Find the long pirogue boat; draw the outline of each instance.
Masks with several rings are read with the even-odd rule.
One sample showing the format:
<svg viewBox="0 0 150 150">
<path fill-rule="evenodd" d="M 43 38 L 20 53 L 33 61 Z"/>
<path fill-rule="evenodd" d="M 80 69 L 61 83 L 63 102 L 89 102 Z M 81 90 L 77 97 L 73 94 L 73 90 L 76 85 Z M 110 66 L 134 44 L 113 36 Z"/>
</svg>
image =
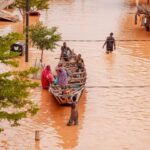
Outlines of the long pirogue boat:
<svg viewBox="0 0 150 150">
<path fill-rule="evenodd" d="M 79 71 L 78 68 L 76 61 L 76 54 L 74 54 L 69 61 L 65 61 L 64 59 L 61 59 L 58 64 L 60 64 L 61 63 L 67 72 L 68 74 L 68 83 L 67 85 L 63 87 L 57 84 L 51 84 L 49 90 L 53 95 L 55 97 L 59 104 L 70 104 L 72 101 L 73 96 L 76 96 L 77 101 L 78 101 L 85 87 L 86 79 L 86 70 L 84 66 L 83 69 Z"/>
</svg>

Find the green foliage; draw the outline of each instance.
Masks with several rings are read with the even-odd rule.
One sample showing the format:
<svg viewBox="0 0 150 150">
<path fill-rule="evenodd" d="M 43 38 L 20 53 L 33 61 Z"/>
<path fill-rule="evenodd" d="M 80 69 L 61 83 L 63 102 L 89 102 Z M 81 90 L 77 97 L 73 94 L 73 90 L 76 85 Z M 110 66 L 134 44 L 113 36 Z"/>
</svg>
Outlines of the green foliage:
<svg viewBox="0 0 150 150">
<path fill-rule="evenodd" d="M 48 9 L 49 4 L 49 0 L 28 0 L 29 12 L 33 11 L 37 11 L 45 9 Z M 26 18 L 25 20 L 26 10 L 26 0 L 15 0 L 15 2 L 14 6 L 19 9 L 21 16 L 22 14 L 23 20 L 23 32 L 25 29 L 25 22 Z"/>
<path fill-rule="evenodd" d="M 51 49 L 49 50 L 51 50 L 55 48 L 56 48 L 57 44 L 57 42 L 61 39 L 61 35 L 58 33 L 57 32 L 57 27 L 47 28 L 46 26 L 42 26 L 44 25 L 40 22 L 35 25 L 32 25 L 29 30 L 30 34 L 30 37 L 33 43 L 33 45 L 34 45 L 38 46 L 36 47 L 42 50 L 46 49 L 47 50 Z"/>
<path fill-rule="evenodd" d="M 8 51 L 9 48 L 10 50 L 10 45 L 17 41 L 17 40 L 21 40 L 24 39 L 23 35 L 15 32 L 11 32 L 13 33 L 9 33 L 8 35 L 2 36 L 0 38 L 0 52 L 4 53 L 2 52 L 7 51 Z"/>
<path fill-rule="evenodd" d="M 23 35 L 15 32 L 11 32 L 13 33 L 9 33 L 8 35 L 2 36 L 0 38 L 0 60 L 1 62 L 6 64 L 10 64 L 14 66 L 17 66 L 17 63 L 13 61 L 10 60 L 10 59 L 15 57 L 20 55 L 18 54 L 20 53 L 10 52 L 10 46 L 17 41 L 20 40 L 24 39 Z"/>
<path fill-rule="evenodd" d="M 10 125 L 15 126 L 19 125 L 18 121 L 29 116 L 35 115 L 38 110 L 38 108 L 36 104 L 27 97 L 30 95 L 29 89 L 37 87 L 38 85 L 37 83 L 33 82 L 29 79 L 29 76 L 37 71 L 38 70 L 34 68 L 30 68 L 30 69 L 23 71 L 9 71 L 1 73 L 0 74 L 0 121 L 3 120 L 7 120 L 12 124 Z M 18 40 L 19 39 L 23 37 L 16 33 L 11 33 L 5 36 L 1 37 L 0 38 L 0 64 L 3 65 L 9 64 L 15 66 L 18 64 L 11 59 L 14 58 L 19 54 L 11 53 L 9 49 L 10 45 Z M 4 129 L 0 129 L 1 132 Z"/>
<path fill-rule="evenodd" d="M 58 47 L 57 42 L 61 40 L 61 34 L 59 33 L 57 33 L 57 27 L 48 28 L 45 26 L 40 22 L 35 25 L 32 25 L 29 30 L 31 41 L 32 39 L 33 45 L 37 46 L 37 48 L 43 51 L 44 50 L 52 50 L 56 48 L 57 45 Z M 41 60 L 43 56 L 41 54 Z M 43 52 L 42 53 L 43 55 Z"/>
<path fill-rule="evenodd" d="M 48 6 L 49 0 L 29 0 L 29 10 L 33 10 L 34 9 L 39 10 L 48 9 Z M 16 0 L 15 2 L 15 6 L 20 9 L 25 10 L 26 6 L 26 1 L 24 0 Z"/>
</svg>

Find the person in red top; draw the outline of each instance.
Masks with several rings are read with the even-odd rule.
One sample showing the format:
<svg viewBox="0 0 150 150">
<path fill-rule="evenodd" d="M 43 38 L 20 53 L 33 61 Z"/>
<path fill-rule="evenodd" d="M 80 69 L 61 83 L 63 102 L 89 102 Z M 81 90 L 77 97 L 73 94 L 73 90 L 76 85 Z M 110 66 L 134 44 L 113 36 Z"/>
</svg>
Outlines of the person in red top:
<svg viewBox="0 0 150 150">
<path fill-rule="evenodd" d="M 54 79 L 53 80 L 53 75 L 52 74 L 50 65 L 47 65 L 43 71 L 42 72 L 41 78 L 42 88 L 44 89 L 48 89 L 50 84 L 53 83 Z"/>
</svg>

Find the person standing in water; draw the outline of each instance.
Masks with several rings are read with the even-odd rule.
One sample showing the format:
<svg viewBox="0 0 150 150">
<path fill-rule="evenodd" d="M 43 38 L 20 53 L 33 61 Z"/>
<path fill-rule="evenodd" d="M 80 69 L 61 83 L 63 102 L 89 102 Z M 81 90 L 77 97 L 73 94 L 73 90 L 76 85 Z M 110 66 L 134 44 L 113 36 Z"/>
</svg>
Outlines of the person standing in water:
<svg viewBox="0 0 150 150">
<path fill-rule="evenodd" d="M 53 80 L 53 75 L 52 74 L 50 65 L 47 65 L 43 71 L 42 70 L 41 78 L 42 88 L 44 89 L 48 89 L 51 83 L 53 83 L 54 79 Z"/>
<path fill-rule="evenodd" d="M 78 115 L 77 102 L 76 101 L 77 97 L 75 96 L 74 95 L 72 99 L 73 101 L 71 104 L 71 114 L 68 122 L 67 125 L 70 126 L 74 124 L 74 125 L 78 125 Z"/>
<path fill-rule="evenodd" d="M 106 44 L 106 52 L 107 54 L 112 53 L 113 50 L 116 49 L 116 44 L 114 36 L 113 38 L 113 34 L 111 31 L 109 38 L 108 36 L 103 46 L 103 48 L 104 48 Z"/>
</svg>

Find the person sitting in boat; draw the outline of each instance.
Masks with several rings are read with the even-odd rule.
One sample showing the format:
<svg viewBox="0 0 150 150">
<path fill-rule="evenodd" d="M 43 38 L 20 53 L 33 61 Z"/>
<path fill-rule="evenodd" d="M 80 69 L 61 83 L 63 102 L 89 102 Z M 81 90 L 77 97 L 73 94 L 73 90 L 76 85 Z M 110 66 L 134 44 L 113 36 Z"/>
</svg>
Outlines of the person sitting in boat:
<svg viewBox="0 0 150 150">
<path fill-rule="evenodd" d="M 58 84 L 58 85 L 63 86 L 65 87 L 68 83 L 68 76 L 67 72 L 64 67 L 59 67 L 57 72 Z"/>
<path fill-rule="evenodd" d="M 47 65 L 43 71 L 42 72 L 41 78 L 42 88 L 44 89 L 48 89 L 51 83 L 53 83 L 54 79 L 53 80 L 53 75 L 52 74 L 50 65 Z"/>
<path fill-rule="evenodd" d="M 78 113 L 77 104 L 76 99 L 77 101 L 77 96 L 76 95 L 72 97 L 73 102 L 71 104 L 71 114 L 68 122 L 67 125 L 70 126 L 74 124 L 74 125 L 78 125 Z"/>
<path fill-rule="evenodd" d="M 84 62 L 81 56 L 81 54 L 78 54 L 77 59 L 76 57 L 77 68 L 78 66 L 78 71 L 81 70 L 85 69 L 84 68 Z"/>
<path fill-rule="evenodd" d="M 71 53 L 72 53 L 70 48 L 68 47 L 67 46 L 66 42 L 64 42 L 62 47 L 61 48 L 61 54 L 60 59 L 64 59 L 65 61 L 69 61 L 69 60 L 71 57 Z"/>
</svg>

